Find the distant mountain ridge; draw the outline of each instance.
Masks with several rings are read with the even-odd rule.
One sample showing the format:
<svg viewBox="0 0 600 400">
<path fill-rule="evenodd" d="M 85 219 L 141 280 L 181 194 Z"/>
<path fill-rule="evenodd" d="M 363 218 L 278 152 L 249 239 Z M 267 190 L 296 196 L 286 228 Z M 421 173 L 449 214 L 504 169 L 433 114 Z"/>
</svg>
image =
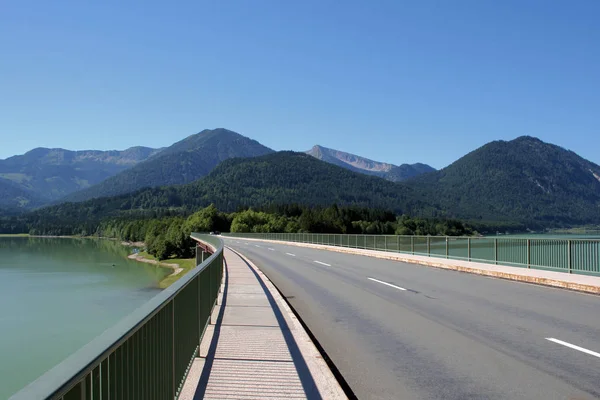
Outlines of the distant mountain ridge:
<svg viewBox="0 0 600 400">
<path fill-rule="evenodd" d="M 458 218 L 476 223 L 513 222 L 538 229 L 544 227 L 600 224 L 600 167 L 563 148 L 529 137 L 522 137 L 511 141 L 495 141 L 473 151 L 442 170 L 425 174 L 397 183 L 359 173 L 317 159 L 304 153 L 280 152 L 252 158 L 237 158 L 223 161 L 207 176 L 194 182 L 182 185 L 148 189 L 115 197 L 97 199 L 78 204 L 65 204 L 47 213 L 61 215 L 73 215 L 84 213 L 86 219 L 89 213 L 115 215 L 121 212 L 144 212 L 179 209 L 189 212 L 212 203 L 222 210 L 234 211 L 239 207 L 262 207 L 294 203 L 305 205 L 329 205 L 334 204 L 381 208 L 415 216 L 449 218 Z"/>
<path fill-rule="evenodd" d="M 425 164 L 420 163 L 412 164 L 403 164 L 399 166 L 387 163 L 372 160 L 349 153 L 324 147 L 319 145 L 315 145 L 305 153 L 323 161 L 357 172 L 381 177 L 390 181 L 399 182 L 424 173 L 435 171 L 435 169 Z"/>
<path fill-rule="evenodd" d="M 474 222 L 517 222 L 523 226 L 545 227 L 600 224 L 600 166 L 591 162 L 564 148 L 527 136 L 508 141 L 493 141 L 473 151 L 439 171 L 429 171 L 427 165 L 413 164 L 416 169 L 423 167 L 426 171 L 398 182 L 391 182 L 389 175 L 401 167 L 318 146 L 314 147 L 311 154 L 274 151 L 253 140 L 226 129 L 214 129 L 192 135 L 157 153 L 149 153 L 147 148 L 133 150 L 141 155 L 120 158 L 121 164 L 136 163 L 133 167 L 126 169 L 96 185 L 70 195 L 66 199 L 85 202 L 79 204 L 68 204 L 48 209 L 49 216 L 56 210 L 61 216 L 93 214 L 96 218 L 103 212 L 153 212 L 154 207 L 168 213 L 173 209 L 188 212 L 214 202 L 221 209 L 231 211 L 244 206 L 261 207 L 276 204 L 296 203 L 306 205 L 350 205 L 384 208 L 417 216 L 457 218 Z M 13 172 L 10 180 L 0 175 L 0 202 L 6 214 L 44 204 L 47 200 L 38 196 L 24 184 L 29 182 L 24 172 Z M 53 154 L 51 149 L 36 149 L 27 155 L 36 159 L 38 168 L 51 177 L 59 175 L 52 168 L 63 168 L 65 162 L 71 169 L 74 158 L 80 162 L 91 157 L 98 164 L 97 154 Z M 19 163 L 11 158 L 0 162 L 13 168 Z M 50 177 L 45 184 L 53 185 Z M 145 161 L 135 161 L 146 156 Z M 116 160 L 111 160 L 112 169 Z"/>
<path fill-rule="evenodd" d="M 412 213 L 425 210 L 435 213 L 435 207 L 415 199 L 415 191 L 411 188 L 376 177 L 354 172 L 316 159 L 304 153 L 284 151 L 256 157 L 227 159 L 206 176 L 194 182 L 186 184 L 142 189 L 135 192 L 111 197 L 97 198 L 77 203 L 64 203 L 37 210 L 22 217 L 28 223 L 43 220 L 63 226 L 81 225 L 93 230 L 93 225 L 103 218 L 118 217 L 124 215 L 146 215 L 177 211 L 191 212 L 211 204 L 224 211 L 234 211 L 241 207 L 264 207 L 270 205 L 299 204 L 328 206 L 332 204 L 390 209 L 400 213 Z"/>
<path fill-rule="evenodd" d="M 245 157 L 255 157 L 275 152 L 256 141 L 224 128 L 218 128 L 211 130 L 207 129 L 186 138 L 162 150 L 158 155 L 138 164 L 87 189 L 72 194 L 62 200 L 69 201 L 84 201 L 92 198 L 114 196 L 135 191 L 142 188 L 184 184 L 194 181 L 206 175 L 221 162 L 230 158 Z"/>
<path fill-rule="evenodd" d="M 0 206 L 7 208 L 28 208 L 59 199 L 69 194 L 93 185 L 99 182 L 157 154 L 162 149 L 155 149 L 144 147 L 133 147 L 122 151 L 104 151 L 92 150 L 74 151 L 57 148 L 36 148 L 24 154 L 11 157 L 0 161 L 0 178 L 13 184 L 10 192 L 6 184 L 0 188 Z M 15 195 L 17 188 L 20 195 Z"/>
</svg>

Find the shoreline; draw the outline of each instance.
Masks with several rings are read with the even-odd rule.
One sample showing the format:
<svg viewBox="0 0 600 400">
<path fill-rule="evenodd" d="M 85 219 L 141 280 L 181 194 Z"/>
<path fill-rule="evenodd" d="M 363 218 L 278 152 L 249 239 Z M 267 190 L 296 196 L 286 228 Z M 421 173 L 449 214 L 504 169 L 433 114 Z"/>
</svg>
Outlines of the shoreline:
<svg viewBox="0 0 600 400">
<path fill-rule="evenodd" d="M 137 242 L 125 241 L 121 241 L 121 245 L 129 247 L 138 247 L 143 248 L 145 247 L 145 243 L 141 241 Z"/>
<path fill-rule="evenodd" d="M 127 256 L 128 259 L 140 262 L 154 265 L 158 267 L 164 267 L 172 269 L 173 271 L 172 273 L 164 277 L 159 283 L 160 286 L 164 280 L 169 278 L 174 277 L 180 274 L 184 269 L 177 264 L 161 262 L 159 261 L 146 258 L 138 253 L 134 253 Z"/>
</svg>

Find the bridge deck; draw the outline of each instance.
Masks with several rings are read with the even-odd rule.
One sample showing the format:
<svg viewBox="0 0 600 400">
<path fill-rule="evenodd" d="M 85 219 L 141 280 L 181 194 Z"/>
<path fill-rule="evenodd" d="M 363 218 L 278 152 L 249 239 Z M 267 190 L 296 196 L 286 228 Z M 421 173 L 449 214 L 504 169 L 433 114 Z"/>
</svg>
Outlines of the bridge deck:
<svg viewBox="0 0 600 400">
<path fill-rule="evenodd" d="M 373 250 L 316 244 L 247 238 L 231 239 L 237 242 L 259 243 L 263 246 L 268 246 L 269 243 L 290 245 L 291 246 L 325 250 L 342 253 L 367 256 L 377 258 L 423 265 L 493 277 L 562 288 L 600 295 L 600 276 L 584 275 L 574 273 L 570 274 L 562 271 L 551 271 L 539 269 L 534 269 L 473 261 L 450 259 L 446 259 L 441 256 L 414 255 L 389 251 Z"/>
<path fill-rule="evenodd" d="M 196 359 L 181 394 L 180 399 L 263 399 L 267 398 L 304 399 L 329 399 L 346 398 L 333 375 L 306 333 L 281 296 L 263 273 L 230 249 L 225 252 L 226 265 L 222 296 L 213 314 L 212 321 L 201 345 L 200 358 Z"/>
</svg>

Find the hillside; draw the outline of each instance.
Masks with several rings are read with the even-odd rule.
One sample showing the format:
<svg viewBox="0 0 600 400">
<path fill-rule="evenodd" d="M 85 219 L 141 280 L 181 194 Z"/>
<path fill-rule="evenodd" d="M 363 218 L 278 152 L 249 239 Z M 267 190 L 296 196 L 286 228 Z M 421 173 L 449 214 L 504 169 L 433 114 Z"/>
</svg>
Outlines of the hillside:
<svg viewBox="0 0 600 400">
<path fill-rule="evenodd" d="M 586 160 L 574 153 L 555 145 L 545 143 L 538 139 L 524 136 L 511 141 L 494 141 L 468 154 L 442 170 L 414 178 L 406 182 L 409 187 L 422 191 L 424 195 L 436 198 L 449 215 L 478 220 L 500 220 L 537 221 L 547 225 L 579 225 L 600 222 L 600 166 Z"/>
<path fill-rule="evenodd" d="M 400 213 L 427 207 L 423 204 L 416 202 L 414 190 L 376 177 L 366 176 L 316 159 L 303 153 L 287 152 L 280 152 L 259 158 L 244 160 L 240 159 L 230 160 L 221 164 L 206 178 L 182 189 L 186 191 L 191 190 L 201 194 L 205 204 L 214 203 L 219 209 L 233 210 L 241 206 L 265 206 L 275 204 L 286 204 L 295 203 L 309 205 L 330 205 L 334 203 L 341 205 L 355 205 L 363 207 L 372 207 L 389 209 Z"/>
<path fill-rule="evenodd" d="M 56 200 L 74 192 L 98 183 L 156 154 L 159 150 L 143 147 L 134 147 L 123 151 L 73 151 L 62 149 L 37 148 L 22 155 L 14 156 L 0 161 L 0 177 L 14 184 L 11 193 L 4 187 L 0 193 L 0 207 L 9 207 L 15 204 L 22 208 L 27 208 Z M 20 188 L 19 194 L 13 191 Z"/>
<path fill-rule="evenodd" d="M 61 226 L 83 222 L 91 229 L 98 220 L 111 216 L 127 215 L 150 216 L 187 214 L 212 203 L 221 210 L 228 212 L 244 207 L 267 207 L 294 203 L 309 206 L 338 204 L 391 210 L 397 213 L 425 217 L 456 218 L 470 221 L 476 225 L 510 225 L 535 228 L 600 224 L 600 167 L 563 148 L 529 137 L 522 137 L 511 141 L 495 141 L 475 150 L 442 170 L 429 173 L 398 183 L 352 171 L 317 159 L 304 153 L 280 152 L 252 158 L 236 158 L 223 161 L 205 177 L 187 184 L 143 189 L 133 193 L 49 207 L 26 215 L 19 220 Z M 180 160 L 188 154 L 175 152 Z"/>
<path fill-rule="evenodd" d="M 43 204 L 43 200 L 30 191 L 24 189 L 14 182 L 1 178 L 0 179 L 0 215 L 9 215 L 28 208 L 32 208 Z"/>
<path fill-rule="evenodd" d="M 388 209 L 401 213 L 436 213 L 436 208 L 416 199 L 413 189 L 379 178 L 353 172 L 318 160 L 303 153 L 279 152 L 255 158 L 237 158 L 224 161 L 207 176 L 190 184 L 157 188 L 142 189 L 136 192 L 107 198 L 94 199 L 77 203 L 66 203 L 41 209 L 22 216 L 20 220 L 34 225 L 43 220 L 43 226 L 71 227 L 80 225 L 90 229 L 103 218 L 124 215 L 136 215 L 153 216 L 189 213 L 212 203 L 223 211 L 234 211 L 241 207 L 262 207 L 295 203 L 306 205 L 352 205 L 364 207 Z"/>
<path fill-rule="evenodd" d="M 412 164 L 404 164 L 397 166 L 392 164 L 375 161 L 349 153 L 324 147 L 319 145 L 315 145 L 305 153 L 310 155 L 320 160 L 348 169 L 352 171 L 381 177 L 390 181 L 399 182 L 424 173 L 435 171 L 435 169 L 425 164 L 420 163 Z"/>
<path fill-rule="evenodd" d="M 85 190 L 78 192 L 66 197 L 64 201 L 83 201 L 94 198 L 118 195 L 135 191 L 142 188 L 181 184 L 192 182 L 206 175 L 220 162 L 227 159 L 237 157 L 251 157 L 260 156 L 274 151 L 253 140 L 232 131 L 221 129 L 206 130 L 186 138 L 161 151 L 158 155 Z"/>
</svg>

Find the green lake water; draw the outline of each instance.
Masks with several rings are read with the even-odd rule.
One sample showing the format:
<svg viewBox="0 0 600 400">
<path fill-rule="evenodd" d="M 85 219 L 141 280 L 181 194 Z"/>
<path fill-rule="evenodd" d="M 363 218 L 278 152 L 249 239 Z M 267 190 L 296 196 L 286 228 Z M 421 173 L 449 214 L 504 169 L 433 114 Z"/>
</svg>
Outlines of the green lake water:
<svg viewBox="0 0 600 400">
<path fill-rule="evenodd" d="M 0 399 L 5 399 L 38 377 L 120 320 L 159 292 L 157 283 L 171 271 L 126 259 L 130 250 L 113 241 L 85 239 L 45 238 L 20 238 L 0 237 Z"/>
</svg>

